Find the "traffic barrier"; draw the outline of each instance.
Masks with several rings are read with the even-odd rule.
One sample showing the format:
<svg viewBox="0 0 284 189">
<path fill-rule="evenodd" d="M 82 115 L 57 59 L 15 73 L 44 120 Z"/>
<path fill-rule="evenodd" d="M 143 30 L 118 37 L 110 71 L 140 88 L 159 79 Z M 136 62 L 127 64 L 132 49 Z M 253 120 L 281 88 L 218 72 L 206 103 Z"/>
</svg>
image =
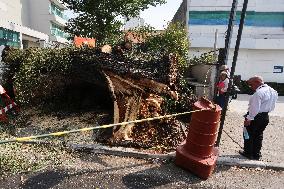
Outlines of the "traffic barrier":
<svg viewBox="0 0 284 189">
<path fill-rule="evenodd" d="M 8 115 L 5 113 L 7 112 L 12 109 L 13 109 L 17 112 L 19 112 L 19 108 L 16 103 L 12 100 L 6 92 L 4 88 L 0 85 L 0 122 L 8 122 Z"/>
<path fill-rule="evenodd" d="M 180 166 L 190 171 L 198 176 L 203 179 L 207 179 L 212 173 L 215 167 L 218 156 L 218 149 L 214 147 L 217 138 L 218 130 L 219 123 L 221 115 L 221 108 L 217 105 L 213 105 L 210 101 L 201 98 L 199 101 L 194 104 L 194 109 L 206 109 L 206 111 L 193 113 L 192 115 L 188 133 L 186 140 L 183 144 L 177 147 L 176 154 L 176 159 L 175 163 Z"/>
</svg>

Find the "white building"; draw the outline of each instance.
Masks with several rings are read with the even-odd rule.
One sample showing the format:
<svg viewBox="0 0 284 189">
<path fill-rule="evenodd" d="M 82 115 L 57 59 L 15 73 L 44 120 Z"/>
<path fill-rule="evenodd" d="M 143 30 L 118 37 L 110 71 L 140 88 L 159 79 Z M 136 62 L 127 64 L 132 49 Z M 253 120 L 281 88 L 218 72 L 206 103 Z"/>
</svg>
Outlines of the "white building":
<svg viewBox="0 0 284 189">
<path fill-rule="evenodd" d="M 0 45 L 8 45 L 16 47 L 24 48 L 31 47 L 43 47 L 47 44 L 53 42 L 57 42 L 62 44 L 67 42 L 66 35 L 63 31 L 66 21 L 65 17 L 63 13 L 66 7 L 62 5 L 59 1 L 55 0 L 0 0 Z"/>
<path fill-rule="evenodd" d="M 63 43 L 68 43 L 67 36 L 64 32 L 64 27 L 66 26 L 67 18 L 64 13 L 64 11 L 68 9 L 61 3 L 57 0 L 20 0 L 26 2 L 28 5 L 27 12 L 29 12 L 28 19 L 29 17 L 28 24 L 29 27 L 49 35 L 50 41 L 55 42 Z"/>
<path fill-rule="evenodd" d="M 128 21 L 127 18 L 124 18 L 125 25 L 124 26 L 124 30 L 127 30 L 135 28 L 144 26 L 145 21 L 144 20 L 144 19 L 139 16 L 133 18 L 130 18 Z"/>
<path fill-rule="evenodd" d="M 273 82 L 284 83 L 284 4 L 284 0 L 270 0 L 269 2 L 264 0 L 249 0 L 248 8 L 240 48 L 235 75 L 241 75 L 242 79 L 247 79 L 254 75 L 259 75 L 263 76 L 266 82 Z M 175 20 L 182 20 L 181 17 L 185 17 L 184 21 L 187 23 L 191 45 L 190 52 L 192 56 L 197 55 L 212 50 L 214 45 L 216 30 L 218 30 L 218 41 L 217 39 L 218 48 L 224 48 L 225 42 L 225 33 L 228 27 L 229 16 L 233 0 L 227 1 L 229 0 L 184 0 L 184 1 L 176 15 Z M 231 65 L 234 48 L 238 29 L 238 25 L 240 17 L 240 13 L 243 4 L 243 0 L 239 0 L 238 6 L 237 21 L 235 26 L 230 49 L 231 47 L 228 64 Z"/>
</svg>

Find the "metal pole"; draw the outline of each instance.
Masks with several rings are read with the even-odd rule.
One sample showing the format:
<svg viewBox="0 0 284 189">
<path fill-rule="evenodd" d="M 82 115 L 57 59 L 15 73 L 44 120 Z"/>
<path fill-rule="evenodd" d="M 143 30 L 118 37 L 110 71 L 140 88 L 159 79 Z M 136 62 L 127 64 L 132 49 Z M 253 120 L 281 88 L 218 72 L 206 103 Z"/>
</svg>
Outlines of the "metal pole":
<svg viewBox="0 0 284 189">
<path fill-rule="evenodd" d="M 223 65 L 227 65 L 229 53 L 231 41 L 232 36 L 233 32 L 234 23 L 236 19 L 236 14 L 237 10 L 238 0 L 233 0 L 231 10 L 229 19 L 228 28 L 226 32 L 225 43 L 224 51 L 220 51 L 222 50 L 220 49 L 219 53 L 224 52 L 224 57 L 221 63 L 220 61 L 219 64 Z M 219 69 L 217 66 L 216 73 L 215 82 L 215 86 L 217 85 L 219 76 Z M 213 96 L 214 101 L 216 101 L 217 91 L 216 87 L 214 87 L 214 98 Z M 219 55 L 220 57 L 220 54 Z"/>
<path fill-rule="evenodd" d="M 214 60 L 217 60 L 217 51 L 216 53 L 217 49 L 217 45 L 218 35 L 218 29 L 216 29 L 215 34 L 214 48 Z"/>
<path fill-rule="evenodd" d="M 227 94 L 226 95 L 224 108 L 222 112 L 219 131 L 216 143 L 216 146 L 219 146 L 222 132 L 226 115 L 229 98 L 229 93 L 232 87 L 232 82 L 233 82 L 231 78 L 233 78 L 235 70 L 237 60 L 238 56 L 239 48 L 241 40 L 244 23 L 246 15 L 247 6 L 248 4 L 248 0 L 244 0 L 241 16 L 238 32 L 235 48 L 232 65 L 231 69 L 229 85 Z"/>
<path fill-rule="evenodd" d="M 227 65 L 229 53 L 231 41 L 232 36 L 233 32 L 234 23 L 236 19 L 236 14 L 237 10 L 238 0 L 233 0 L 232 6 L 231 10 L 230 15 L 228 26 L 227 33 L 225 39 L 225 46 L 224 51 L 225 53 L 224 62 L 221 63 L 222 66 L 224 64 Z"/>
</svg>

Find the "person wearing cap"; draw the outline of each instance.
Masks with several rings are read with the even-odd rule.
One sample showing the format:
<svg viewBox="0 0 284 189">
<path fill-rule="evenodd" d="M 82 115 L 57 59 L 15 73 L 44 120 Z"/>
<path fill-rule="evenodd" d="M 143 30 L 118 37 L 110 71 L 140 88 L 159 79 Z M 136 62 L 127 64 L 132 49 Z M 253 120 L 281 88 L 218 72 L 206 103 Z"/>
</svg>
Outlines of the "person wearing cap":
<svg viewBox="0 0 284 189">
<path fill-rule="evenodd" d="M 272 88 L 266 84 L 264 84 L 263 78 L 259 76 L 255 76 L 250 78 L 247 82 L 251 89 L 255 91 L 255 92 L 250 98 L 248 106 L 248 112 L 245 116 L 244 125 L 244 150 L 238 152 L 242 155 L 250 159 L 259 160 L 261 157 L 261 152 L 263 137 L 263 133 L 265 129 L 269 122 L 269 112 L 273 111 L 278 97 L 278 93 Z"/>
<path fill-rule="evenodd" d="M 217 90 L 218 94 L 217 92 L 216 103 L 222 108 L 223 108 L 225 104 L 225 99 L 229 83 L 228 75 L 227 72 L 224 71 L 220 73 L 220 79 L 217 85 Z"/>
</svg>

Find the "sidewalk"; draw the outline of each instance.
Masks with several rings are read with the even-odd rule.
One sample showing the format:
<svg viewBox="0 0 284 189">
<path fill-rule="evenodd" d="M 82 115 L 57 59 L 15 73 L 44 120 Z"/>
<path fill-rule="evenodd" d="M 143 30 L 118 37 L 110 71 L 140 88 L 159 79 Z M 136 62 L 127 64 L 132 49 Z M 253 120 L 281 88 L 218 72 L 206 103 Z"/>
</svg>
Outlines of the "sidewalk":
<svg viewBox="0 0 284 189">
<path fill-rule="evenodd" d="M 232 111 L 237 112 L 242 114 L 247 112 L 248 103 L 250 95 L 242 94 L 238 94 L 238 98 L 236 100 L 232 100 L 230 104 L 229 105 L 229 109 Z M 269 114 L 271 116 L 275 116 L 284 117 L 284 96 L 279 96 L 278 99 L 276 106 L 274 111 Z"/>
<path fill-rule="evenodd" d="M 220 145 L 220 154 L 219 163 L 230 165 L 238 165 L 248 167 L 258 167 L 278 169 L 284 170 L 284 127 L 283 123 L 284 115 L 284 96 L 279 97 L 274 111 L 270 113 L 270 122 L 265 131 L 264 130 L 264 135 L 262 151 L 262 161 L 256 161 L 248 160 L 238 154 L 238 152 L 243 146 L 242 131 L 243 115 L 247 112 L 248 102 L 250 95 L 238 95 L 238 99 L 232 101 L 229 105 L 229 109 L 227 113 L 224 128 Z"/>
<path fill-rule="evenodd" d="M 262 161 L 248 160 L 237 153 L 243 147 L 242 130 L 243 116 L 247 110 L 249 95 L 239 95 L 237 100 L 233 100 L 230 104 L 226 117 L 224 128 L 219 149 L 220 153 L 217 164 L 223 165 L 247 167 L 257 168 L 257 167 L 261 168 L 279 170 L 284 170 L 284 127 L 283 123 L 284 115 L 284 97 L 280 97 L 277 104 L 274 112 L 270 114 L 270 122 L 265 131 L 262 152 Z M 127 156 L 146 159 L 152 159 L 156 158 L 165 160 L 175 159 L 175 152 L 167 154 L 150 154 L 136 151 L 135 149 L 119 147 L 108 147 L 97 144 L 87 145 L 82 145 L 70 144 L 69 147 L 74 150 L 85 150 L 100 154 L 116 155 L 121 156 Z"/>
</svg>

